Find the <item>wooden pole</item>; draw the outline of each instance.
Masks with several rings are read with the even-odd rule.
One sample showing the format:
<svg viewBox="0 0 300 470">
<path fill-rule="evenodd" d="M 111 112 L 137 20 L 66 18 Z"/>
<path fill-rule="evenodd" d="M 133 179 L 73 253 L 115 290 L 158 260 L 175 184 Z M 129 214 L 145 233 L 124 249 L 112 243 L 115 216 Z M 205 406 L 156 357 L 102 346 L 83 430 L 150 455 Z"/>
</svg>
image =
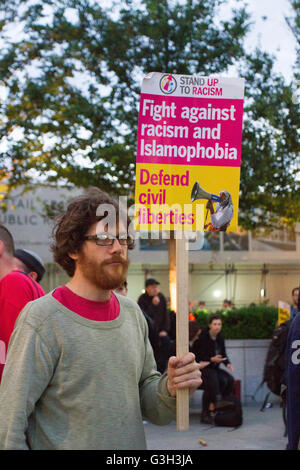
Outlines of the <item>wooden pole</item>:
<svg viewBox="0 0 300 470">
<path fill-rule="evenodd" d="M 188 257 L 187 242 L 182 232 L 182 239 L 176 239 L 176 351 L 177 357 L 181 357 L 189 352 L 188 317 Z M 189 389 L 177 390 L 177 431 L 184 431 L 189 429 Z"/>
<path fill-rule="evenodd" d="M 174 237 L 175 232 L 172 230 L 170 230 L 170 237 L 168 240 L 169 267 L 169 282 L 170 302 L 170 306 L 171 310 L 176 312 L 176 256 L 176 241 Z"/>
</svg>

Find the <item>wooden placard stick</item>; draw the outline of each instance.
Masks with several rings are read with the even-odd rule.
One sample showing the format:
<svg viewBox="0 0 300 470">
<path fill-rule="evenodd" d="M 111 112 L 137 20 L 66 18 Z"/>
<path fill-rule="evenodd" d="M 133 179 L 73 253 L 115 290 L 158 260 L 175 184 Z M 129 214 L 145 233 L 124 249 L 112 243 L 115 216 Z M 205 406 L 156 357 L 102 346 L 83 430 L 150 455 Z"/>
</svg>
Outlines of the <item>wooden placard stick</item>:
<svg viewBox="0 0 300 470">
<path fill-rule="evenodd" d="M 181 232 L 182 238 L 176 239 L 176 351 L 177 357 L 181 357 L 189 352 L 188 314 L 188 258 L 187 241 L 184 236 L 184 232 Z M 177 431 L 184 431 L 189 429 L 189 388 L 177 390 Z"/>
</svg>

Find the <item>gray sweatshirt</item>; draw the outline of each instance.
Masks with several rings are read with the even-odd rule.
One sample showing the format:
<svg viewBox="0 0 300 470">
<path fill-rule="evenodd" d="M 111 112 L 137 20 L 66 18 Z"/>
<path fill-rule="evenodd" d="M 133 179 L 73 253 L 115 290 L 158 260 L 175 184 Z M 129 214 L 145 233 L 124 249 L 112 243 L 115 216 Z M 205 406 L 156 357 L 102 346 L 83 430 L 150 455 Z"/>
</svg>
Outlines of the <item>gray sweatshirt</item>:
<svg viewBox="0 0 300 470">
<path fill-rule="evenodd" d="M 169 395 L 166 384 L 167 376 L 158 374 L 149 341 L 146 321 L 137 304 L 130 299 L 116 295 L 120 305 L 120 314 L 116 320 L 104 322 L 98 322 L 86 319 L 68 309 L 55 299 L 51 293 L 26 305 L 19 316 L 9 344 L 6 364 L 0 388 L 0 449 L 95 449 L 120 450 L 145 449 L 146 445 L 142 417 L 156 424 L 167 424 L 175 418 L 176 400 Z"/>
</svg>

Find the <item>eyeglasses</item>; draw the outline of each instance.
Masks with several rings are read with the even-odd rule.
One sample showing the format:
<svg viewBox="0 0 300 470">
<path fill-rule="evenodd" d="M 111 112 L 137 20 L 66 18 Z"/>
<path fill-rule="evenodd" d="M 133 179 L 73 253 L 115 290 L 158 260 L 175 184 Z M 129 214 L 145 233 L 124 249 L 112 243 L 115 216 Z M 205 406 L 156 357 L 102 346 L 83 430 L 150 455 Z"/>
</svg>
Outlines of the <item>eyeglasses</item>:
<svg viewBox="0 0 300 470">
<path fill-rule="evenodd" d="M 130 247 L 134 245 L 134 240 L 132 237 L 124 235 L 114 236 L 110 234 L 104 233 L 103 234 L 93 235 L 83 237 L 83 240 L 88 240 L 95 241 L 96 245 L 101 246 L 111 246 L 113 245 L 116 238 L 121 246 L 126 246 Z"/>
</svg>

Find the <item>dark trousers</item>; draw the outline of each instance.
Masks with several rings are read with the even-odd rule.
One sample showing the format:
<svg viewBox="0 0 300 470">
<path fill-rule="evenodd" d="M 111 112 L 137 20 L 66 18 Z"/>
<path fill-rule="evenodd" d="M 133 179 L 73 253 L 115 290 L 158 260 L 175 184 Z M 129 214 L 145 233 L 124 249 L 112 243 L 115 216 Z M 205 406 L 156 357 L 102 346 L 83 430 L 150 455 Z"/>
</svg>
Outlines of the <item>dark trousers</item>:
<svg viewBox="0 0 300 470">
<path fill-rule="evenodd" d="M 202 408 L 204 412 L 209 411 L 209 403 L 216 403 L 218 394 L 224 397 L 233 393 L 234 385 L 234 378 L 228 373 L 224 370 L 219 368 L 205 368 L 201 370 L 202 374 L 203 383 L 201 387 L 204 391 L 202 401 Z"/>
</svg>

